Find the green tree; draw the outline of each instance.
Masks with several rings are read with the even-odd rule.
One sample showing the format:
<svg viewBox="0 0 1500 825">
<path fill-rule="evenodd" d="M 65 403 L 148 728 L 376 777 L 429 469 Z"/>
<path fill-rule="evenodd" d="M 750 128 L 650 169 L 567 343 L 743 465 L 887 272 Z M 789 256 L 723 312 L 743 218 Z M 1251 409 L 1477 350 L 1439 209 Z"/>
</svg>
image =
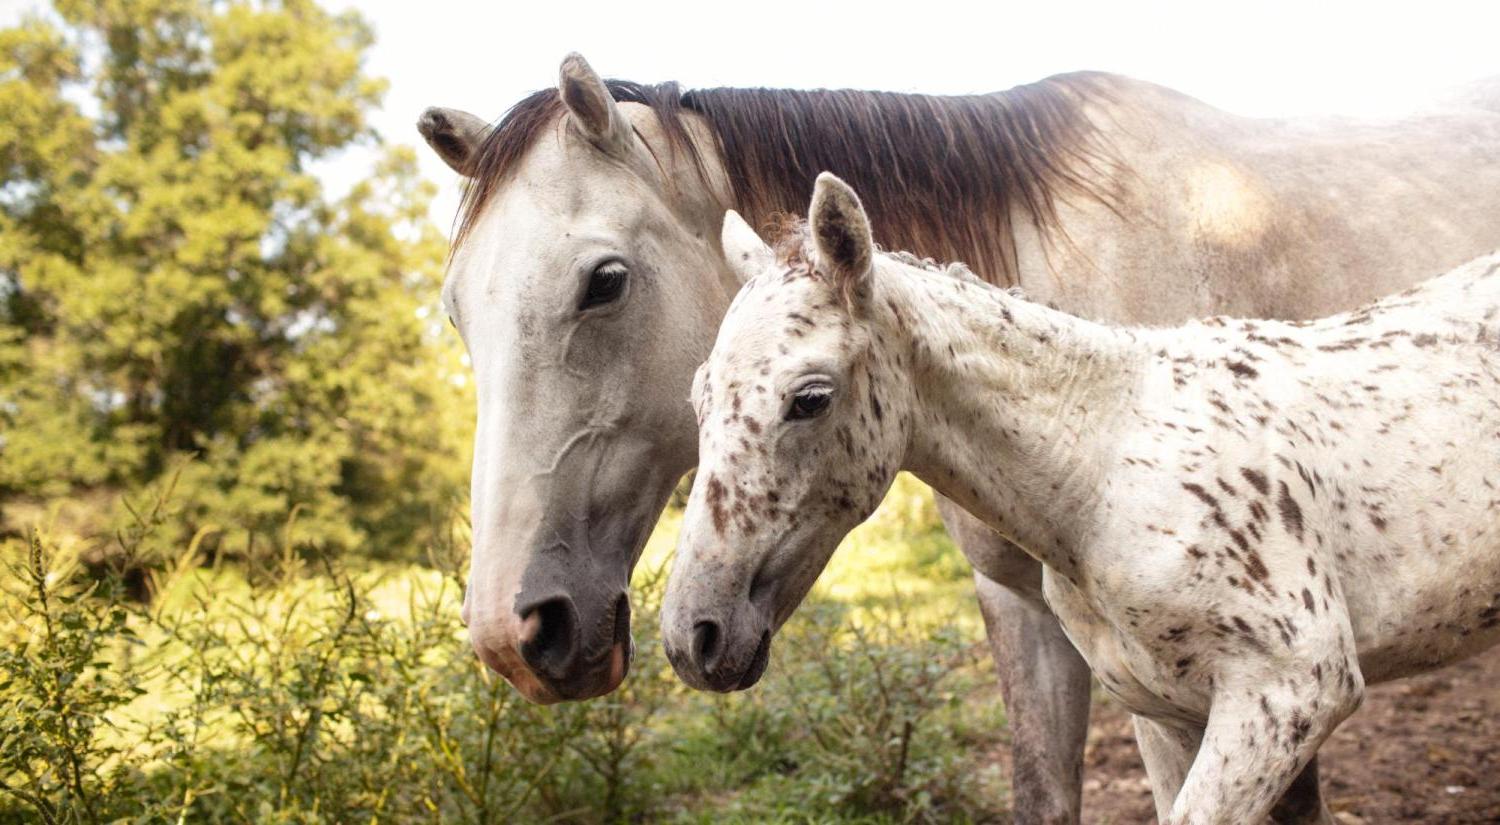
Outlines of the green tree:
<svg viewBox="0 0 1500 825">
<path fill-rule="evenodd" d="M 58 0 L 49 14 L 0 32 L 0 286 L 0 502 L 5 530 L 57 501 L 108 501 L 177 478 L 172 530 L 160 532 L 163 545 L 180 545 L 183 534 L 207 528 L 220 551 L 251 552 L 286 542 L 398 556 L 442 520 L 463 487 L 468 407 L 456 339 L 435 321 L 444 240 L 425 217 L 431 186 L 420 181 L 409 149 L 385 149 L 366 180 L 340 199 L 329 197 L 310 170 L 312 163 L 357 146 L 380 146 L 366 119 L 385 88 L 361 67 L 372 32 L 355 14 L 332 15 L 307 0 Z M 127 516 L 121 509 L 96 506 L 77 519 L 87 532 L 105 536 Z"/>
</svg>

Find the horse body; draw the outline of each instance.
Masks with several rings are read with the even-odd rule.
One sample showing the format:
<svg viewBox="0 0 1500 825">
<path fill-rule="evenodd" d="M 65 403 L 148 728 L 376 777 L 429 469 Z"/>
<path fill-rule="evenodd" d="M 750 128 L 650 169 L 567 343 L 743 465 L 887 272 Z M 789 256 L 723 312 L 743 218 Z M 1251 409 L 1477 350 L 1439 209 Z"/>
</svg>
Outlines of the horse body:
<svg viewBox="0 0 1500 825">
<path fill-rule="evenodd" d="M 1238 118 L 1152 85 L 1104 75 L 1068 76 L 977 99 L 748 89 L 693 92 L 602 82 L 581 59 L 569 58 L 556 90 L 527 99 L 494 128 L 458 111 L 430 110 L 420 124 L 425 138 L 471 185 L 443 297 L 471 353 L 480 400 L 472 497 L 475 550 L 464 611 L 478 654 L 535 701 L 583 698 L 613 689 L 629 665 L 628 606 L 622 599 L 631 569 L 676 479 L 697 461 L 693 418 L 683 398 L 738 284 L 718 245 L 722 212 L 733 206 L 763 224 L 775 211 L 799 211 L 817 171 L 832 167 L 866 191 L 881 240 L 929 255 L 981 263 L 994 280 L 1018 282 L 1037 298 L 1090 318 L 1139 323 L 1178 321 L 1215 312 L 1302 317 L 1352 305 L 1445 268 L 1500 241 L 1500 228 L 1480 210 L 1500 208 L 1500 116 L 1474 112 L 1368 128 L 1365 141 L 1339 139 L 1339 131 Z M 940 501 L 945 522 L 976 569 L 976 585 L 1001 674 L 1016 754 L 1015 813 L 1019 821 L 1077 821 L 1089 692 L 1089 672 L 1043 603 L 1041 566 L 955 506 Z M 611 301 L 584 306 L 616 263 L 628 270 L 628 285 Z M 1319 266 L 1328 277 L 1313 285 L 1291 277 Z M 1361 209 L 1344 209 L 1333 197 L 1358 197 Z"/>
<path fill-rule="evenodd" d="M 754 241 L 726 240 L 726 251 L 757 274 L 735 301 L 697 386 L 701 461 L 663 614 L 664 641 L 673 664 L 690 684 L 721 689 L 753 680 L 771 636 L 805 594 L 844 533 L 873 511 L 898 469 L 908 469 L 1044 563 L 1046 599 L 1106 689 L 1147 722 L 1146 747 L 1163 821 L 1228 823 L 1264 819 L 1336 725 L 1360 704 L 1365 683 L 1436 667 L 1500 641 L 1500 523 L 1494 504 L 1500 455 L 1500 255 L 1489 256 L 1370 308 L 1308 324 L 1216 320 L 1176 330 L 1125 330 L 1097 325 L 965 280 L 872 256 L 867 224 L 852 192 L 830 177 L 815 194 L 808 252 L 780 266 Z"/>
<path fill-rule="evenodd" d="M 1116 160 L 1109 177 L 1110 204 L 1072 197 L 1059 204 L 1058 231 L 1043 238 L 1033 225 L 1022 222 L 1018 247 L 1020 283 L 1033 297 L 1089 319 L 1138 324 L 1177 323 L 1214 314 L 1291 319 L 1317 317 L 1357 306 L 1447 270 L 1496 246 L 1493 216 L 1500 182 L 1500 117 L 1469 110 L 1422 114 L 1392 122 L 1342 118 L 1281 120 L 1240 118 L 1154 84 L 1106 75 L 1094 81 L 1104 89 L 1103 101 L 1084 104 Z M 885 238 L 876 232 L 886 246 L 903 249 L 899 239 Z"/>
</svg>

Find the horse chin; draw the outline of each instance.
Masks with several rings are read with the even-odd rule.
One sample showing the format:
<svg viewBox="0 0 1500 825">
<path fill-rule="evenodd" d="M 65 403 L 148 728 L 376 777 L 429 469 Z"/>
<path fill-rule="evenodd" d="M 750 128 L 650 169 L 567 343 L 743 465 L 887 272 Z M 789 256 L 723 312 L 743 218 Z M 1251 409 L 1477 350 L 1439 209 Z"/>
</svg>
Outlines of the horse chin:
<svg viewBox="0 0 1500 825">
<path fill-rule="evenodd" d="M 633 657 L 633 642 L 628 640 L 616 644 L 602 662 L 604 666 L 596 669 L 587 677 L 567 684 L 557 684 L 541 678 L 524 667 L 510 668 L 502 670 L 491 665 L 490 669 L 501 674 L 524 698 L 535 704 L 546 706 L 568 701 L 582 701 L 599 697 L 611 693 L 621 685 L 628 674 Z"/>
<path fill-rule="evenodd" d="M 621 685 L 628 674 L 633 657 L 633 641 L 627 640 L 614 645 L 601 663 L 603 667 L 593 669 L 589 677 L 565 686 L 561 685 L 553 686 L 552 691 L 563 701 L 582 701 L 606 695 L 614 691 Z"/>
<path fill-rule="evenodd" d="M 704 674 L 703 681 L 706 689 L 721 693 L 728 693 L 746 690 L 757 684 L 764 674 L 768 665 L 771 640 L 770 630 L 762 632 L 758 645 L 744 670 L 737 673 L 726 673 Z"/>
<path fill-rule="evenodd" d="M 563 697 L 529 672 L 524 670 L 514 675 L 507 674 L 503 677 L 525 698 L 532 703 L 540 705 L 551 705 L 563 701 Z"/>
<path fill-rule="evenodd" d="M 733 689 L 737 691 L 748 689 L 756 684 L 764 674 L 768 666 L 771 640 L 771 635 L 769 629 L 763 633 L 759 645 L 747 670 Z"/>
</svg>

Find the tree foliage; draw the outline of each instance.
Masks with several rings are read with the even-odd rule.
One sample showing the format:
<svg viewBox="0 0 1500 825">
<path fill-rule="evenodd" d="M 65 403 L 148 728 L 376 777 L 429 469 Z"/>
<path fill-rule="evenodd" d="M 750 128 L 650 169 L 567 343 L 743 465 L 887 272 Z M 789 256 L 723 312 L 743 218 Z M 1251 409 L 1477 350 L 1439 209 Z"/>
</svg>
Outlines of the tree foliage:
<svg viewBox="0 0 1500 825">
<path fill-rule="evenodd" d="M 297 543 L 389 555 L 422 543 L 424 531 L 443 520 L 462 489 L 468 406 L 455 338 L 435 322 L 444 241 L 425 216 L 430 186 L 420 181 L 409 149 L 383 149 L 367 177 L 344 196 L 331 197 L 314 174 L 317 163 L 351 149 L 381 147 L 366 118 L 384 89 L 361 65 L 372 31 L 354 14 L 332 15 L 307 0 L 214 3 L 207 0 L 58 0 L 49 13 L 0 32 L 0 289 L 0 498 L 6 531 L 57 502 L 126 500 L 174 476 L 177 532 L 162 535 L 166 547 L 201 529 L 220 552 L 249 553 L 283 542 L 290 528 Z M 127 521 L 122 507 L 97 507 L 72 516 L 87 532 L 105 536 Z"/>
</svg>

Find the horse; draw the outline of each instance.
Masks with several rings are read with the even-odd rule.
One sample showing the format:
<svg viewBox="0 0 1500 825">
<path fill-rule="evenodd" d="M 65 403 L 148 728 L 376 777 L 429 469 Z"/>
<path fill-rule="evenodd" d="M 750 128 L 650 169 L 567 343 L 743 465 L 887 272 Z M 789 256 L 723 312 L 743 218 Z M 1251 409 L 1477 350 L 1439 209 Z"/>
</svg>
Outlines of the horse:
<svg viewBox="0 0 1500 825">
<path fill-rule="evenodd" d="M 470 352 L 479 398 L 471 497 L 474 550 L 463 612 L 477 655 L 535 702 L 581 699 L 609 692 L 624 678 L 630 659 L 628 582 L 632 567 L 678 479 L 696 463 L 697 436 L 685 398 L 738 283 L 720 254 L 719 229 L 724 209 L 736 208 L 760 225 L 779 212 L 801 212 L 818 170 L 831 169 L 860 188 L 881 239 L 926 255 L 970 261 L 996 280 L 1088 317 L 1138 323 L 1175 321 L 1220 311 L 1291 318 L 1344 309 L 1446 268 L 1500 241 L 1500 113 L 1464 108 L 1388 123 L 1275 121 L 1238 118 L 1156 85 L 1101 73 L 1062 75 L 994 94 L 950 97 L 853 91 L 702 89 L 603 80 L 576 54 L 563 60 L 557 85 L 518 102 L 496 125 L 455 110 L 429 109 L 417 125 L 431 147 L 467 181 L 442 301 Z M 999 667 L 1015 751 L 1014 808 L 1018 821 L 1078 821 L 1090 672 L 1042 601 L 1040 565 L 949 503 L 939 502 L 945 522 L 974 569 L 977 595 Z M 1293 280 L 1298 270 L 1326 273 L 1316 284 Z M 1309 769 L 1310 807 L 1317 808 L 1315 766 Z"/>
<path fill-rule="evenodd" d="M 846 533 L 874 512 L 899 470 L 907 469 L 1043 564 L 1045 599 L 1107 692 L 1136 716 L 1162 823 L 1205 825 L 1263 821 L 1333 729 L 1360 705 L 1366 685 L 1444 666 L 1500 642 L 1500 252 L 1357 310 L 1307 323 L 1214 319 L 1159 330 L 1107 326 L 1041 306 L 952 269 L 877 253 L 868 220 L 854 191 L 831 174 L 818 179 L 805 231 L 792 233 L 779 256 L 731 212 L 724 231 L 725 254 L 746 279 L 694 384 L 700 459 L 662 609 L 663 644 L 674 669 L 693 687 L 723 691 L 753 685 L 765 668 L 772 636 L 800 603 Z"/>
</svg>

